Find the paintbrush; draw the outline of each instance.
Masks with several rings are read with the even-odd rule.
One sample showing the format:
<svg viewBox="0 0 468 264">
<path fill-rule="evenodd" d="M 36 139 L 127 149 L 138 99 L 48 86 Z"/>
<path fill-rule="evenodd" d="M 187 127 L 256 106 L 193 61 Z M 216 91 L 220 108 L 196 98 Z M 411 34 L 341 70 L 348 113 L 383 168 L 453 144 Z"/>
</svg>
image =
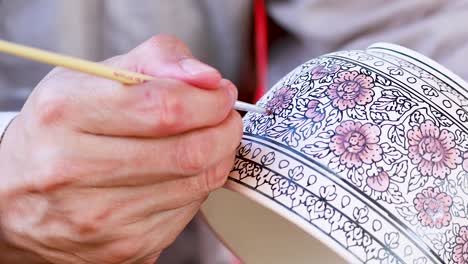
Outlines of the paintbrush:
<svg viewBox="0 0 468 264">
<path fill-rule="evenodd" d="M 82 59 L 51 52 L 6 41 L 0 39 L 0 52 L 52 65 L 59 66 L 81 72 L 116 81 L 126 84 L 138 84 L 147 81 L 154 80 L 154 77 L 142 74 L 124 70 L 116 69 L 94 62 L 89 61 Z M 263 114 L 267 113 L 267 110 L 261 107 L 251 104 L 239 101 L 236 101 L 234 105 L 234 109 L 249 112 L 249 111 Z"/>
</svg>

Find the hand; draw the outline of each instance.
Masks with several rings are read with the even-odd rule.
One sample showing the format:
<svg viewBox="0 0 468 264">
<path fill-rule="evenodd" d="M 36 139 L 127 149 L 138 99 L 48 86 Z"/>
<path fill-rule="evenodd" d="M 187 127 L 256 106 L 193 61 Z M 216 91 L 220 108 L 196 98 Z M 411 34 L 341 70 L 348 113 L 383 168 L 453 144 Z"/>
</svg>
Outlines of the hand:
<svg viewBox="0 0 468 264">
<path fill-rule="evenodd" d="M 157 80 L 129 87 L 114 82 L 62 69 L 55 69 L 38 84 L 19 115 L 9 128 L 0 147 L 0 218 L 2 231 L 10 243 L 39 255 L 49 261 L 57 263 L 152 263 L 186 226 L 211 191 L 223 185 L 233 164 L 235 149 L 240 142 L 242 127 L 240 116 L 231 109 L 237 97 L 237 90 L 231 82 L 224 80 L 216 70 L 194 59 L 186 46 L 172 37 L 160 36 L 151 39 L 128 53 L 105 61 L 107 65 L 155 76 Z"/>
</svg>

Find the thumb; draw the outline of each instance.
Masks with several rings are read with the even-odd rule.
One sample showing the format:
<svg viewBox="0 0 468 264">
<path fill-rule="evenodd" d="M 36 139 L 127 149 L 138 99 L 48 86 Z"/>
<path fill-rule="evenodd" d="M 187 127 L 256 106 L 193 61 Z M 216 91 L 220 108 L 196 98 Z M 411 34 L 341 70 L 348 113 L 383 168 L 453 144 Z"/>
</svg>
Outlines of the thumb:
<svg viewBox="0 0 468 264">
<path fill-rule="evenodd" d="M 194 58 L 189 48 L 180 40 L 175 37 L 166 35 L 159 35 L 149 39 L 125 55 L 126 66 L 131 69 L 140 73 L 150 75 L 155 77 L 172 78 L 177 79 L 198 87 L 210 89 L 217 88 L 222 77 L 220 73 L 214 68 Z"/>
</svg>

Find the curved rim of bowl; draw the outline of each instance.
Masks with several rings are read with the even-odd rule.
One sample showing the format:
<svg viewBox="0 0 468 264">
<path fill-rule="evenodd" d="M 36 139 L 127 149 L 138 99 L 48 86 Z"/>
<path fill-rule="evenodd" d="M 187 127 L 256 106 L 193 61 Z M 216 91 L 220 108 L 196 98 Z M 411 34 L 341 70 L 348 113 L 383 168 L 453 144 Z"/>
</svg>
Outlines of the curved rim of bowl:
<svg viewBox="0 0 468 264">
<path fill-rule="evenodd" d="M 464 94 L 463 95 L 468 98 L 468 82 L 463 79 L 452 71 L 438 62 L 420 53 L 413 50 L 400 45 L 395 44 L 386 42 L 377 42 L 367 47 L 368 50 L 378 50 L 389 51 L 395 53 L 400 56 L 408 57 L 419 62 L 424 64 L 436 71 L 445 77 L 449 79 L 460 88 L 463 90 Z M 461 93 L 462 91 L 457 91 Z"/>
<path fill-rule="evenodd" d="M 316 228 L 306 223 L 302 220 L 297 218 L 286 209 L 278 205 L 270 199 L 261 194 L 230 179 L 229 178 L 223 188 L 233 192 L 237 195 L 241 195 L 248 199 L 271 211 L 275 214 L 282 218 L 290 224 L 294 225 L 324 245 L 329 249 L 348 263 L 362 263 L 357 260 L 355 256 L 347 250 L 339 248 L 331 241 L 328 235 L 317 232 Z M 241 260 L 243 260 L 242 255 L 218 232 L 214 226 L 212 226 L 205 212 L 201 210 L 204 220 L 219 240 L 237 257 Z"/>
</svg>

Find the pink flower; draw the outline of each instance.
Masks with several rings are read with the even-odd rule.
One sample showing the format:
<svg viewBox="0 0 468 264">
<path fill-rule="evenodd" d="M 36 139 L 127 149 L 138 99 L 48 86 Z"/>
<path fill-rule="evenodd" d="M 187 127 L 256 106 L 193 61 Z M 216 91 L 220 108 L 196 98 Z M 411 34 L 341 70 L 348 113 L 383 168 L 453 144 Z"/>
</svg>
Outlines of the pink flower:
<svg viewBox="0 0 468 264">
<path fill-rule="evenodd" d="M 430 187 L 425 189 L 418 193 L 413 201 L 415 208 L 418 212 L 418 218 L 422 225 L 425 226 L 440 228 L 444 226 L 448 226 L 452 218 L 452 217 L 449 211 L 452 204 L 452 197 L 445 193 L 440 191 L 439 188 Z"/>
<path fill-rule="evenodd" d="M 379 144 L 380 129 L 376 126 L 369 123 L 363 124 L 359 122 L 349 121 L 345 121 L 335 128 L 335 134 L 331 139 L 329 145 L 330 149 L 333 151 L 335 155 L 340 157 L 340 163 L 344 165 L 348 168 L 355 168 L 361 166 L 362 163 L 369 164 L 376 162 L 382 159 L 382 149 Z"/>
<path fill-rule="evenodd" d="M 464 161 L 463 160 L 463 165 L 462 165 L 464 170 L 468 172 L 468 151 L 464 153 L 463 157 Z"/>
<path fill-rule="evenodd" d="M 353 108 L 357 105 L 363 106 L 372 101 L 374 95 L 374 91 L 372 89 L 374 86 L 373 78 L 364 74 L 360 74 L 356 71 L 347 71 L 338 73 L 332 84 L 330 84 L 326 91 L 327 96 L 332 100 L 333 106 L 338 108 L 340 110 L 344 110 L 348 109 Z"/>
<path fill-rule="evenodd" d="M 366 180 L 368 186 L 372 189 L 379 192 L 383 192 L 387 191 L 390 184 L 390 179 L 389 175 L 386 171 L 382 171 L 377 174 L 378 175 L 373 176 L 369 176 Z"/>
<path fill-rule="evenodd" d="M 313 68 L 310 73 L 311 73 L 311 79 L 314 80 L 318 80 L 322 78 L 335 73 L 339 70 L 340 66 L 338 65 L 332 64 L 334 65 L 331 65 L 326 68 L 322 65 L 319 65 Z"/>
<path fill-rule="evenodd" d="M 453 133 L 445 129 L 440 130 L 432 121 L 428 120 L 418 126 L 414 126 L 408 133 L 409 149 L 409 157 L 413 164 L 418 165 L 418 169 L 423 176 L 432 176 L 438 178 L 444 179 L 457 165 L 461 163 L 460 151 L 455 148 L 454 136 Z"/>
<path fill-rule="evenodd" d="M 267 103 L 266 107 L 270 112 L 275 114 L 279 114 L 283 109 L 288 108 L 292 101 L 294 95 L 294 91 L 288 87 L 283 87 L 275 92 L 273 96 L 269 102 Z"/>
<path fill-rule="evenodd" d="M 468 226 L 462 226 L 460 229 L 458 236 L 456 238 L 456 246 L 454 247 L 453 254 L 453 259 L 456 264 L 464 264 L 468 263 Z"/>
<path fill-rule="evenodd" d="M 320 102 L 317 100 L 311 100 L 307 105 L 307 110 L 305 113 L 305 117 L 306 117 L 313 120 L 315 122 L 319 122 L 323 120 L 325 116 L 322 110 L 321 112 L 319 106 L 320 106 Z"/>
</svg>

